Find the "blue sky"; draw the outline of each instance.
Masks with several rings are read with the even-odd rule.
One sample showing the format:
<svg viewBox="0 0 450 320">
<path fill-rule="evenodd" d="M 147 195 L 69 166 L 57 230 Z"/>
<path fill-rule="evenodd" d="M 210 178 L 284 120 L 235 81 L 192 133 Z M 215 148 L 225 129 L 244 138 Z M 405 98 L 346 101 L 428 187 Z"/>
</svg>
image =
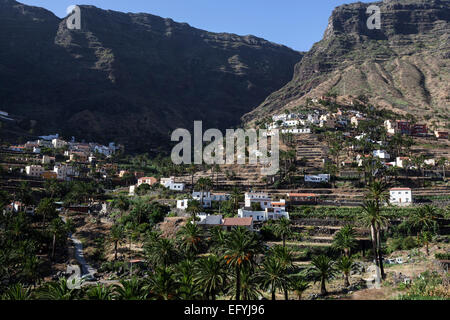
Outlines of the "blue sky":
<svg viewBox="0 0 450 320">
<path fill-rule="evenodd" d="M 25 4 L 43 7 L 51 11 L 59 17 L 64 17 L 66 13 L 66 8 L 74 4 L 87 4 L 96 6 L 100 8 L 126 12 L 142 12 L 149 13 L 166 18 L 171 18 L 178 22 L 185 22 L 194 27 L 214 32 L 227 32 L 242 35 L 250 34 L 303 51 L 309 50 L 313 44 L 321 39 L 327 25 L 329 16 L 334 8 L 345 3 L 357 2 L 354 0 L 226 0 L 222 1 L 214 0 L 83 0 L 83 3 L 76 3 L 77 0 L 17 0 Z M 374 0 L 360 0 L 364 2 L 374 2 Z"/>
</svg>

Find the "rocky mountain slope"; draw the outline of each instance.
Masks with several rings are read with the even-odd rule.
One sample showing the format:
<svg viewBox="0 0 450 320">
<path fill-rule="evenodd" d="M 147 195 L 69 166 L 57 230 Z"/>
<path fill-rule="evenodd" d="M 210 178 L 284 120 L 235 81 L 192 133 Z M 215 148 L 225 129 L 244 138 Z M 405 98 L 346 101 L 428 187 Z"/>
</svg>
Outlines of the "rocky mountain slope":
<svg viewBox="0 0 450 320">
<path fill-rule="evenodd" d="M 256 109 L 242 118 L 246 122 L 301 105 L 305 105 L 307 98 L 319 97 L 327 93 L 333 93 L 344 97 L 365 95 L 373 105 L 391 109 L 400 114 L 411 113 L 419 118 L 434 122 L 435 126 L 449 126 L 450 102 L 450 0 L 387 0 L 370 4 L 358 3 L 340 6 L 334 10 L 322 40 L 315 44 L 312 48 L 296 66 L 293 80 L 281 89 L 273 93 Z M 381 29 L 369 30 L 366 23 L 370 15 L 365 12 L 370 5 L 378 5 L 381 10 Z"/>
<path fill-rule="evenodd" d="M 107 11 L 90 6 L 81 6 L 81 30 L 68 30 L 65 19 L 60 19 L 45 9 L 24 5 L 12 0 L 0 0 L 0 109 L 26 118 L 22 125 L 23 129 L 36 133 L 58 132 L 64 135 L 104 142 L 115 141 L 125 144 L 129 150 L 147 151 L 151 148 L 170 141 L 170 133 L 177 128 L 190 128 L 195 120 L 204 120 L 204 127 L 229 128 L 239 124 L 241 116 L 260 104 L 269 94 L 277 90 L 292 79 L 294 65 L 302 59 L 303 54 L 256 37 L 203 31 L 185 24 L 147 14 L 136 14 Z"/>
</svg>

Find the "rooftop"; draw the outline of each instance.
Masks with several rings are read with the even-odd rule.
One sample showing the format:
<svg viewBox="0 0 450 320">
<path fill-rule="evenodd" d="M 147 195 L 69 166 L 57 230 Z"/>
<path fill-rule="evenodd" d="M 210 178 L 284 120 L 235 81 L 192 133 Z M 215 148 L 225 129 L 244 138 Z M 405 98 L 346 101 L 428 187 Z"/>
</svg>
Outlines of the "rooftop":
<svg viewBox="0 0 450 320">
<path fill-rule="evenodd" d="M 249 218 L 225 218 L 223 224 L 225 226 L 251 226 L 253 221 L 253 218 L 251 217 L 247 217 Z"/>
</svg>

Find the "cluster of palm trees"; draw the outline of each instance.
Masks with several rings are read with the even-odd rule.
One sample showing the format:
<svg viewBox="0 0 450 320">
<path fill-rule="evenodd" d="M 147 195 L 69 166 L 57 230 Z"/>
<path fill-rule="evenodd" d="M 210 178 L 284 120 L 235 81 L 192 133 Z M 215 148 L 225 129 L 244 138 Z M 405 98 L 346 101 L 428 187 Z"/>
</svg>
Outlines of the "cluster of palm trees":
<svg viewBox="0 0 450 320">
<path fill-rule="evenodd" d="M 293 291 L 300 300 L 305 291 L 311 287 L 311 280 L 321 282 L 321 294 L 327 294 L 325 283 L 335 277 L 341 271 L 345 279 L 345 286 L 349 285 L 348 277 L 355 264 L 350 254 L 356 243 L 354 229 L 349 226 L 343 228 L 335 237 L 334 247 L 343 251 L 343 255 L 337 262 L 323 255 L 312 258 L 311 267 L 299 273 L 294 264 L 294 253 L 286 245 L 286 241 L 292 234 L 290 220 L 282 219 L 275 226 L 276 233 L 283 241 L 283 245 L 276 245 L 270 248 L 264 245 L 261 236 L 242 227 L 236 228 L 229 232 L 217 227 L 206 232 L 194 223 L 188 223 L 179 230 L 175 239 L 165 238 L 154 232 L 149 233 L 144 247 L 147 264 L 146 276 L 140 278 L 132 277 L 110 286 L 99 284 L 93 287 L 85 287 L 81 290 L 72 290 L 65 279 L 48 283 L 33 291 L 22 285 L 14 285 L 4 292 L 3 299 L 36 299 L 65 300 L 74 299 L 121 300 L 141 300 L 145 299 L 164 300 L 180 299 L 187 300 L 212 300 L 219 299 L 254 300 L 270 297 L 275 300 L 280 293 L 287 300 Z M 111 238 L 124 230 L 113 229 L 111 233 Z"/>
</svg>

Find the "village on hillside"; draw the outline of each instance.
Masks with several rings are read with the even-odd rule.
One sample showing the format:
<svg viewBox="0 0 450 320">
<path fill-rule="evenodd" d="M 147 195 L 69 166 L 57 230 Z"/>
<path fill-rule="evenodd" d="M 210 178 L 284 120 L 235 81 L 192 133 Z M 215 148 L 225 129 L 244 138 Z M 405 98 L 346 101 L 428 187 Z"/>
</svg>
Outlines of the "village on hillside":
<svg viewBox="0 0 450 320">
<path fill-rule="evenodd" d="M 363 97 L 354 98 L 349 104 L 338 103 L 333 95 L 308 100 L 308 106 L 300 106 L 254 123 L 254 128 L 267 130 L 267 136 L 272 137 L 275 129 L 280 131 L 280 171 L 271 176 L 260 176 L 260 165 L 174 165 L 168 156 L 127 153 L 124 145 L 78 142 L 55 135 L 43 136 L 23 144 L 2 144 L 0 151 L 1 196 L 3 233 L 13 234 L 15 225 L 31 238 L 19 238 L 17 244 L 9 243 L 0 255 L 8 266 L 19 266 L 2 275 L 1 282 L 6 286 L 33 284 L 33 290 L 20 292 L 31 295 L 48 294 L 65 279 L 75 277 L 79 291 L 74 291 L 66 285 L 62 290 L 77 300 L 86 295 L 95 297 L 100 287 L 109 298 L 125 299 L 121 290 L 141 282 L 150 271 L 155 277 L 169 276 L 172 287 L 144 294 L 143 290 L 131 293 L 134 298 L 167 298 L 167 294 L 184 299 L 380 299 L 449 298 L 448 286 L 450 199 L 449 169 L 450 165 L 450 144 L 448 131 L 418 122 L 410 115 L 404 117 L 365 105 Z M 208 266 L 224 274 L 216 292 L 202 290 L 202 281 L 180 276 L 198 272 L 202 279 L 208 279 Z M 243 269 L 238 283 L 227 275 L 226 264 L 240 268 L 233 255 L 240 255 L 250 269 Z M 241 251 L 232 251 L 240 236 L 253 244 Z M 13 256 L 8 253 L 18 249 L 26 245 L 26 252 Z M 425 281 L 426 291 L 417 292 L 417 285 Z M 253 270 L 263 280 L 253 279 L 247 270 Z M 279 278 L 278 282 L 264 282 L 275 275 Z M 378 281 L 383 285 L 373 290 Z"/>
</svg>

